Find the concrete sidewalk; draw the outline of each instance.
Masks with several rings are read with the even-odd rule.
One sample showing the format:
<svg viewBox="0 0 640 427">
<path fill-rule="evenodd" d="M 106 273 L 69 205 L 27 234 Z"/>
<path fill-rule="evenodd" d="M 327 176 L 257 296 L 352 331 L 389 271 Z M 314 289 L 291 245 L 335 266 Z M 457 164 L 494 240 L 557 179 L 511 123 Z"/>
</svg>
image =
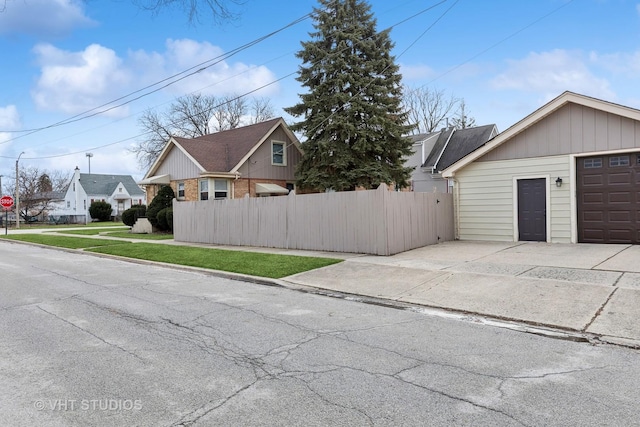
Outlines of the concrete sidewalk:
<svg viewBox="0 0 640 427">
<path fill-rule="evenodd" d="M 604 341 L 637 346 L 640 342 L 640 246 L 622 245 L 468 242 L 456 241 L 425 247 L 388 257 L 363 256 L 346 259 L 343 263 L 287 277 L 284 281 L 297 285 L 371 297 L 392 302 L 414 304 L 562 329 L 602 337 Z"/>
</svg>

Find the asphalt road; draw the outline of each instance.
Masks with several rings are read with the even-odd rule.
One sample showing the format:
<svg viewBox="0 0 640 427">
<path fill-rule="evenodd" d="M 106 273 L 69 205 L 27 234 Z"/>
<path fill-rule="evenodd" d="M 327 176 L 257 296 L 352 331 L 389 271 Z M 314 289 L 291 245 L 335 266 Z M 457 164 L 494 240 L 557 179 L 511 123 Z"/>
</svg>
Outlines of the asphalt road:
<svg viewBox="0 0 640 427">
<path fill-rule="evenodd" d="M 640 407 L 637 403 L 637 385 L 640 378 L 640 353 L 626 348 L 552 339 L 510 330 L 278 288 L 228 280 L 204 274 L 118 261 L 0 241 L 0 426 L 170 426 L 251 425 L 358 426 L 375 425 L 572 426 L 639 425 Z"/>
</svg>

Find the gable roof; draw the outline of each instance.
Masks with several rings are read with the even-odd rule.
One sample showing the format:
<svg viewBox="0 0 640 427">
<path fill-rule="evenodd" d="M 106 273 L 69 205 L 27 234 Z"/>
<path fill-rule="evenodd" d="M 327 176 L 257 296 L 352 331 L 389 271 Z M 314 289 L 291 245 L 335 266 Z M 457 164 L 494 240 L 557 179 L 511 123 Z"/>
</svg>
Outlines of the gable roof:
<svg viewBox="0 0 640 427">
<path fill-rule="evenodd" d="M 453 177 L 456 172 L 504 143 L 533 125 L 539 122 L 553 113 L 568 103 L 573 103 L 598 110 L 628 118 L 633 120 L 640 121 L 640 110 L 628 107 L 602 100 L 571 92 L 566 91 L 560 95 L 499 134 L 483 146 L 451 165 L 442 172 L 443 177 L 448 178 Z"/>
<path fill-rule="evenodd" d="M 498 131 L 495 124 L 459 129 L 450 128 L 442 130 L 434 146 L 422 167 L 442 171 L 454 163 L 463 158 L 483 145 Z"/>
<path fill-rule="evenodd" d="M 201 172 L 235 173 L 251 154 L 280 126 L 282 127 L 297 148 L 301 151 L 299 142 L 295 136 L 287 127 L 282 117 L 259 123 L 193 138 L 172 137 L 145 176 L 146 179 L 152 176 L 167 155 L 171 147 L 175 146 L 179 149 L 197 165 Z"/>
<path fill-rule="evenodd" d="M 80 173 L 79 181 L 87 195 L 110 195 L 114 193 L 118 184 L 121 182 L 131 196 L 143 196 L 145 193 L 136 183 L 134 179 L 129 175 L 88 174 Z"/>
</svg>

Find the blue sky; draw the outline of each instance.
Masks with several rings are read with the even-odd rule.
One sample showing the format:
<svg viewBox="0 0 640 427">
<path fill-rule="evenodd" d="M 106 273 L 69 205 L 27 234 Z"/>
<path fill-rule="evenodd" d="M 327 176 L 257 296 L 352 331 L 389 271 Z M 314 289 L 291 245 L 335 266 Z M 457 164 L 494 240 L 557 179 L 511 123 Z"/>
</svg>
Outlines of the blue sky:
<svg viewBox="0 0 640 427">
<path fill-rule="evenodd" d="M 205 23 L 188 25 L 185 14 L 169 9 L 156 16 L 135 7 L 133 0 L 8 0 L 0 18 L 0 169 L 6 184 L 14 177 L 15 161 L 21 151 L 20 165 L 70 172 L 78 165 L 83 173 L 89 168 L 85 152 L 92 152 L 91 171 L 97 173 L 131 174 L 138 180 L 147 171 L 139 169 L 135 156 L 129 150 L 141 132 L 137 122 L 141 113 L 150 108 L 165 110 L 174 98 L 196 91 L 220 96 L 245 93 L 268 84 L 255 95 L 269 98 L 277 113 L 289 120 L 282 108 L 295 104 L 302 89 L 292 74 L 300 64 L 295 54 L 312 29 L 310 19 L 306 20 L 191 77 L 104 114 L 29 134 L 28 130 L 46 127 L 111 101 L 232 50 L 280 28 L 309 13 L 317 4 L 315 0 L 248 0 L 236 9 L 239 19 L 220 25 Z M 427 86 L 465 100 L 467 109 L 478 125 L 495 123 L 501 132 L 566 89 L 640 109 L 640 1 L 626 0 L 395 0 L 369 0 L 380 30 L 394 25 L 391 35 L 405 84 L 411 87 Z"/>
</svg>

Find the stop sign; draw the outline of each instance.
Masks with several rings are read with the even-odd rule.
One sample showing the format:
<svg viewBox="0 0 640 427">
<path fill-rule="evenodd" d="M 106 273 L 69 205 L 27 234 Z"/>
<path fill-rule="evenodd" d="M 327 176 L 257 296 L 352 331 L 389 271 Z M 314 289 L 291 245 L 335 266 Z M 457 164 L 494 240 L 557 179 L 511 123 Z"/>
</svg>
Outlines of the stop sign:
<svg viewBox="0 0 640 427">
<path fill-rule="evenodd" d="M 10 196 L 2 196 L 0 199 L 0 204 L 3 208 L 8 209 L 12 207 L 14 203 L 14 199 Z"/>
</svg>

